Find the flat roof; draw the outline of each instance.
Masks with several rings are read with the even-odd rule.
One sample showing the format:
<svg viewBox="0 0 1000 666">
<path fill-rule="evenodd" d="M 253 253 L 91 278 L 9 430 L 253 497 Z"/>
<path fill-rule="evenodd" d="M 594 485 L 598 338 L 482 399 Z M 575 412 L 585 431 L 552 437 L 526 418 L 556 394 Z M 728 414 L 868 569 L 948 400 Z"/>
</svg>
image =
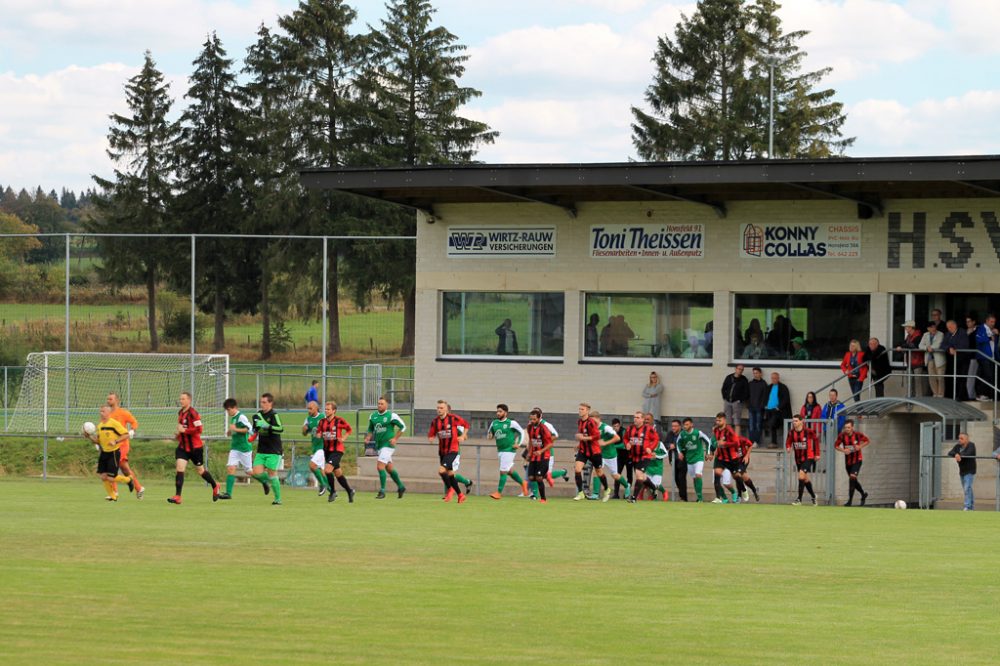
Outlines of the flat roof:
<svg viewBox="0 0 1000 666">
<path fill-rule="evenodd" d="M 885 199 L 1000 197 L 1000 155 L 973 156 L 927 157 L 836 158 L 816 160 L 777 160 L 578 164 L 478 164 L 443 166 L 367 168 L 319 168 L 302 170 L 299 177 L 306 188 L 346 192 L 435 214 L 435 205 L 528 202 L 557 206 L 574 216 L 578 202 L 681 201 L 711 206 L 721 216 L 726 215 L 726 201 L 759 200 L 819 200 L 840 199 L 858 203 L 860 217 L 881 216 Z"/>
</svg>

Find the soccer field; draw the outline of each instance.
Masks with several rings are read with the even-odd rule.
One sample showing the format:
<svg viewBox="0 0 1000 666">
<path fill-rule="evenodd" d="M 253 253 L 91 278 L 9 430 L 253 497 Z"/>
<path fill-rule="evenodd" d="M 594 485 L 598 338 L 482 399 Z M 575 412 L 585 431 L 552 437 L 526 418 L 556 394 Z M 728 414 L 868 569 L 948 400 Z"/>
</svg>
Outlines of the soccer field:
<svg viewBox="0 0 1000 666">
<path fill-rule="evenodd" d="M 5 480 L 0 483 L 0 653 L 1 663 L 282 664 L 304 663 L 467 664 L 504 663 L 924 664 L 996 662 L 996 621 L 1000 588 L 992 563 L 1000 546 L 997 514 L 757 505 L 723 506 L 554 500 L 545 506 L 508 496 L 500 502 L 477 496 L 460 506 L 427 495 L 375 501 L 370 493 L 330 504 L 310 491 L 286 490 L 282 507 L 273 507 L 257 486 L 238 486 L 232 502 L 211 503 L 209 489 L 189 476 L 181 507 L 166 504 L 167 484 L 151 484 L 141 502 L 126 494 L 117 504 L 106 503 L 97 479 L 66 481 Z"/>
</svg>

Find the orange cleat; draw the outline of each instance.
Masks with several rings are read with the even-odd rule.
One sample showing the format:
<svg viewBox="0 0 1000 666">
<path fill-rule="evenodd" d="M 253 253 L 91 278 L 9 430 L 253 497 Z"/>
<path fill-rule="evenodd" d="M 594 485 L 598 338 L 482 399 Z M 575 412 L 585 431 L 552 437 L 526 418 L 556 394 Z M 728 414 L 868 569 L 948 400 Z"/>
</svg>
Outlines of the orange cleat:
<svg viewBox="0 0 1000 666">
<path fill-rule="evenodd" d="M 665 502 L 668 502 L 670 498 L 669 492 L 665 490 L 662 494 L 661 500 Z"/>
<path fill-rule="evenodd" d="M 454 497 L 455 493 L 454 489 L 450 488 L 449 488 L 444 498 L 443 499 L 444 502 L 450 502 L 453 497 Z"/>
<path fill-rule="evenodd" d="M 527 481 L 523 481 L 522 484 L 521 489 L 522 487 L 522 492 L 525 496 L 529 496 L 530 494 L 530 489 L 529 484 Z"/>
<path fill-rule="evenodd" d="M 459 493 L 457 503 L 460 504 L 464 503 L 466 501 L 467 495 L 462 493 Z"/>
<path fill-rule="evenodd" d="M 495 500 L 499 500 L 502 499 L 502 495 L 498 492 L 493 492 L 488 496 Z"/>
<path fill-rule="evenodd" d="M 541 504 L 547 504 L 547 499 L 540 499 L 537 501 Z"/>
</svg>

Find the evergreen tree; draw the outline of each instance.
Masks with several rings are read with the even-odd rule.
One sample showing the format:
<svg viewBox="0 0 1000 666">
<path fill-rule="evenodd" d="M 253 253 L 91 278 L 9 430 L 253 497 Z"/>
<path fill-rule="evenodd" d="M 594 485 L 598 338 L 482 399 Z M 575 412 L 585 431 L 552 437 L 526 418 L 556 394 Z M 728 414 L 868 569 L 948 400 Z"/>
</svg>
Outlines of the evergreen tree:
<svg viewBox="0 0 1000 666">
<path fill-rule="evenodd" d="M 172 198 L 171 168 L 178 129 L 167 119 L 172 103 L 169 93 L 169 86 L 147 50 L 141 71 L 125 84 L 128 115 L 112 114 L 108 137 L 109 147 L 107 154 L 116 165 L 113 180 L 92 176 L 104 192 L 94 198 L 102 215 L 87 223 L 91 230 L 133 233 L 170 231 L 174 228 L 169 214 Z M 159 349 L 156 308 L 156 291 L 161 269 L 178 257 L 173 245 L 144 239 L 109 238 L 101 240 L 99 247 L 107 276 L 115 282 L 124 283 L 139 278 L 146 284 L 150 347 L 153 352 Z"/>
<path fill-rule="evenodd" d="M 774 58 L 775 117 L 775 154 L 784 157 L 824 157 L 841 153 L 854 142 L 840 134 L 845 119 L 842 104 L 833 101 L 835 90 L 814 90 L 829 71 L 800 72 L 805 53 L 797 46 L 806 31 L 783 33 L 776 0 L 700 0 L 692 17 L 683 16 L 672 36 L 660 36 L 654 58 L 656 73 L 644 97 L 652 113 L 633 107 L 633 142 L 641 158 L 648 160 L 740 160 L 767 156 L 770 58 Z"/>
<path fill-rule="evenodd" d="M 67 210 L 77 208 L 78 204 L 76 196 L 74 192 L 65 188 L 62 188 L 59 200 L 60 206 Z"/>
</svg>

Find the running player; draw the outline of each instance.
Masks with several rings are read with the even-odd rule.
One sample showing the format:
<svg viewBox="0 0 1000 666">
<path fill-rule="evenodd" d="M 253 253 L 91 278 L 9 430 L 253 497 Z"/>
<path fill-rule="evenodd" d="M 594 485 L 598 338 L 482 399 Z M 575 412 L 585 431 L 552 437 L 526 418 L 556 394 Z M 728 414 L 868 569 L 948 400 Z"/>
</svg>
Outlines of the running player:
<svg viewBox="0 0 1000 666">
<path fill-rule="evenodd" d="M 646 425 L 642 411 L 635 411 L 633 423 L 625 430 L 626 446 L 631 462 L 634 475 L 634 483 L 631 496 L 627 500 L 633 504 L 639 497 L 644 488 L 653 489 L 648 482 L 645 470 L 649 461 L 653 456 L 658 440 L 658 436 L 655 429 L 651 426 Z"/>
<path fill-rule="evenodd" d="M 263 393 L 260 398 L 260 410 L 252 416 L 253 425 L 257 435 L 257 452 L 253 461 L 253 472 L 254 478 L 261 482 L 269 484 L 274 494 L 272 505 L 281 505 L 281 491 L 278 470 L 281 464 L 283 456 L 282 435 L 284 428 L 279 416 L 274 409 L 274 399 L 272 393 Z"/>
<path fill-rule="evenodd" d="M 625 449 L 625 445 L 620 436 L 613 427 L 603 422 L 600 413 L 592 410 L 591 417 L 597 424 L 600 432 L 600 440 L 602 460 L 602 465 L 606 474 L 610 474 L 614 480 L 617 488 L 623 481 L 626 485 L 626 497 L 629 493 L 628 483 L 619 472 L 618 461 L 619 450 Z M 595 476 L 592 481 L 594 498 L 597 499 L 600 480 Z M 611 493 L 605 493 L 601 500 L 606 503 L 611 497 Z"/>
<path fill-rule="evenodd" d="M 565 468 L 555 469 L 554 448 L 550 450 L 548 461 L 549 469 L 546 479 L 550 487 L 554 486 L 554 480 L 557 478 L 563 478 L 564 482 L 569 482 L 568 473 L 568 469 Z M 555 427 L 549 422 L 545 420 L 541 409 L 535 406 L 532 411 L 537 411 L 541 415 L 539 423 L 547 428 L 552 436 L 553 444 L 558 439 L 559 435 Z M 529 498 L 533 500 L 538 499 L 537 482 L 529 481 L 529 488 L 531 492 Z M 522 453 L 526 461 L 528 460 L 526 448 Z M 528 475 L 528 465 L 525 465 L 525 474 Z"/>
<path fill-rule="evenodd" d="M 740 456 L 735 465 L 736 469 L 734 473 L 737 479 L 742 480 L 744 489 L 743 489 L 741 498 L 743 502 L 749 502 L 749 493 L 747 489 L 753 492 L 755 502 L 759 502 L 760 499 L 758 491 L 748 472 L 748 468 L 752 449 L 755 445 L 753 441 L 743 436 L 739 436 Z"/>
<path fill-rule="evenodd" d="M 455 477 L 455 470 L 458 466 L 460 459 L 460 443 L 467 438 L 470 426 L 465 419 L 449 411 L 449 404 L 443 400 L 438 400 L 436 408 L 437 416 L 432 422 L 428 432 L 428 439 L 430 443 L 437 443 L 440 461 L 439 474 L 448 490 L 444 498 L 444 502 L 450 502 L 454 496 L 458 495 L 458 504 L 464 503 L 467 496 L 460 488 Z"/>
<path fill-rule="evenodd" d="M 406 489 L 392 463 L 392 459 L 398 439 L 406 429 L 405 423 L 396 413 L 388 411 L 388 400 L 383 396 L 377 400 L 377 411 L 372 413 L 370 417 L 365 442 L 366 446 L 373 442 L 378 452 L 377 468 L 380 482 L 380 489 L 375 499 L 385 499 L 386 473 L 391 476 L 397 487 L 398 498 L 402 498 L 405 493 Z"/>
<path fill-rule="evenodd" d="M 502 493 L 509 475 L 521 488 L 523 495 L 529 495 L 528 483 L 513 469 L 517 450 L 526 439 L 525 432 L 518 422 L 509 418 L 509 407 L 502 403 L 496 406 L 496 419 L 492 421 L 487 431 L 487 438 L 494 439 L 497 447 L 499 463 L 499 478 L 497 491 L 490 494 L 491 498 L 498 500 L 502 498 Z"/>
<path fill-rule="evenodd" d="M 675 486 L 677 487 L 679 500 L 686 502 L 688 501 L 687 487 L 687 465 L 683 459 L 678 456 L 677 440 L 682 430 L 681 420 L 676 419 L 671 420 L 670 433 L 665 437 L 665 441 L 668 452 L 668 460 L 673 469 Z"/>
<path fill-rule="evenodd" d="M 192 406 L 192 395 L 187 392 L 182 392 L 179 397 L 179 401 L 181 408 L 178 413 L 177 436 L 178 446 L 175 452 L 176 463 L 175 486 L 175 495 L 167 499 L 168 503 L 180 505 L 186 467 L 189 462 L 194 465 L 196 470 L 201 477 L 212 489 L 212 498 L 213 502 L 219 499 L 220 492 L 219 487 L 205 465 L 203 443 L 201 439 L 203 428 L 200 416 Z"/>
<path fill-rule="evenodd" d="M 742 448 L 739 443 L 737 434 L 733 428 L 727 424 L 726 417 L 722 411 L 716 415 L 713 431 L 713 447 L 715 451 L 713 468 L 714 472 L 714 484 L 716 496 L 712 503 L 739 503 L 737 492 L 732 486 L 732 480 L 736 473 L 736 464 L 742 453 Z M 725 490 L 729 490 L 732 495 L 731 499 L 726 496 Z M 742 479 L 738 482 L 742 485 Z"/>
<path fill-rule="evenodd" d="M 844 506 L 852 506 L 856 489 L 860 494 L 860 506 L 865 506 L 868 493 L 864 491 L 858 480 L 858 474 L 863 463 L 863 456 L 862 449 L 870 445 L 870 440 L 865 434 L 854 431 L 854 420 L 846 420 L 844 426 L 835 443 L 835 449 L 845 455 L 845 465 L 849 480 L 849 498 Z"/>
<path fill-rule="evenodd" d="M 795 460 L 798 473 L 798 497 L 792 504 L 801 506 L 804 489 L 809 491 L 812 505 L 818 505 L 809 474 L 815 471 L 816 462 L 820 457 L 820 450 L 818 438 L 814 430 L 806 427 L 803 418 L 797 414 L 793 418 L 792 428 L 786 439 L 786 448 L 794 451 Z"/>
<path fill-rule="evenodd" d="M 621 444 L 618 448 L 617 465 L 619 472 L 619 480 L 615 481 L 614 486 L 613 499 L 622 499 L 621 490 L 622 486 L 626 485 L 630 488 L 633 475 L 631 468 L 627 449 L 624 444 L 625 440 L 624 436 L 625 429 L 620 419 L 616 417 L 611 420 L 611 427 L 621 439 Z M 631 494 L 626 490 L 624 497 L 626 498 Z"/>
<path fill-rule="evenodd" d="M 128 437 L 120 446 L 120 476 L 126 478 L 118 478 L 117 481 L 127 482 L 130 492 L 135 491 L 137 499 L 142 499 L 144 492 L 144 488 L 139 482 L 130 465 L 129 456 L 131 439 L 135 434 L 139 424 L 130 411 L 121 407 L 118 393 L 112 392 L 107 395 L 107 404 L 111 409 L 110 418 L 125 426 L 128 432 Z"/>
<path fill-rule="evenodd" d="M 460 459 L 456 459 L 453 470 L 455 473 L 455 478 L 457 482 L 463 484 L 465 487 L 465 494 L 470 495 L 474 482 L 466 477 L 459 473 L 459 463 Z M 449 412 L 452 410 L 450 403 L 445 403 Z M 445 490 L 447 493 L 447 486 Z"/>
<path fill-rule="evenodd" d="M 336 402 L 330 401 L 325 403 L 324 410 L 324 418 L 317 424 L 317 433 L 324 444 L 324 470 L 327 482 L 331 490 L 328 502 L 334 502 L 338 494 L 333 490 L 335 479 L 348 492 L 348 502 L 353 504 L 355 493 L 341 469 L 341 462 L 344 451 L 344 437 L 352 433 L 352 428 L 346 420 L 336 415 L 337 407 Z"/>
<path fill-rule="evenodd" d="M 555 439 L 554 430 L 544 423 L 540 409 L 534 407 L 529 414 L 529 421 L 527 434 L 528 444 L 527 452 L 529 463 L 528 475 L 532 482 L 538 490 L 540 503 L 546 503 L 545 488 L 545 482 L 551 482 L 550 471 L 551 450 Z"/>
<path fill-rule="evenodd" d="M 237 401 L 233 398 L 228 398 L 222 403 L 228 417 L 226 432 L 231 437 L 230 448 L 227 464 L 226 490 L 218 496 L 220 500 L 230 500 L 235 483 L 237 469 L 242 468 L 248 475 L 252 475 L 252 447 L 249 441 L 248 436 L 252 429 L 249 418 L 239 410 Z M 262 483 L 265 493 L 269 493 L 269 483 Z"/>
<path fill-rule="evenodd" d="M 97 430 L 95 434 L 84 433 L 87 438 L 99 447 L 99 454 L 97 466 L 97 472 L 101 479 L 107 493 L 105 500 L 115 502 L 118 498 L 115 481 L 119 473 L 120 455 L 121 444 L 128 439 L 128 432 L 122 424 L 110 417 L 112 409 L 107 404 L 100 407 L 100 420 L 97 426 Z"/>
<path fill-rule="evenodd" d="M 663 483 L 664 460 L 668 454 L 667 448 L 663 441 L 658 440 L 652 457 L 647 462 L 645 469 L 646 483 L 647 487 L 652 487 L 652 499 L 656 499 L 656 490 L 660 491 L 662 501 L 669 501 L 669 491 Z"/>
<path fill-rule="evenodd" d="M 678 458 L 686 463 L 688 475 L 693 479 L 697 502 L 703 502 L 703 472 L 706 448 L 711 446 L 711 439 L 708 435 L 693 427 L 693 420 L 689 417 L 683 420 L 683 428 L 677 439 Z"/>
<path fill-rule="evenodd" d="M 600 434 L 596 422 L 590 418 L 590 404 L 580 403 L 578 410 L 578 430 L 576 437 L 578 444 L 575 465 L 575 476 L 578 493 L 574 498 L 575 502 L 585 499 L 586 495 L 584 491 L 583 470 L 588 462 L 592 465 L 594 473 L 601 479 L 601 483 L 604 493 L 610 495 L 610 489 L 603 471 L 603 460 L 601 455 Z"/>
<path fill-rule="evenodd" d="M 324 440 L 318 434 L 318 423 L 325 417 L 319 413 L 319 404 L 315 401 L 309 401 L 307 405 L 307 414 L 302 427 L 302 434 L 311 436 L 311 457 L 309 465 L 310 470 L 318 482 L 318 495 L 323 496 L 327 491 L 334 492 L 334 487 L 329 485 L 323 472 L 325 464 Z"/>
</svg>

